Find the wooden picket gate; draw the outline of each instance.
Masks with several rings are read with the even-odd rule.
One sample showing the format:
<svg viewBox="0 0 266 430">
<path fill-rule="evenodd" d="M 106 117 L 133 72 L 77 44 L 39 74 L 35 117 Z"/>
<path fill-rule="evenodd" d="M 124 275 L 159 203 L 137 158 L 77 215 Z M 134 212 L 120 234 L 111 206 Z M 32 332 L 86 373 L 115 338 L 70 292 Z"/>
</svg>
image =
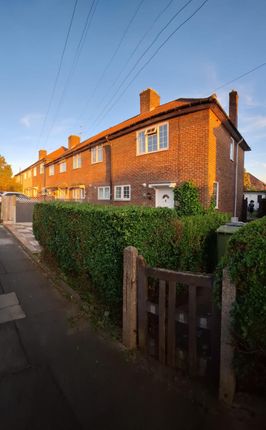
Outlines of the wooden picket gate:
<svg viewBox="0 0 266 430">
<path fill-rule="evenodd" d="M 177 272 L 148 266 L 142 256 L 137 256 L 136 262 L 137 286 L 137 338 L 139 347 L 144 353 L 149 353 L 149 325 L 150 327 L 149 316 L 153 315 L 158 322 L 157 350 L 155 354 L 161 363 L 173 367 L 186 368 L 190 376 L 195 376 L 204 373 L 200 368 L 200 359 L 198 352 L 200 345 L 200 337 L 208 338 L 209 343 L 208 347 L 209 353 L 205 360 L 205 368 L 208 361 L 208 375 L 213 379 L 218 379 L 219 359 L 219 314 L 213 303 L 212 296 L 213 279 L 212 275 L 187 272 Z M 186 343 L 186 347 L 176 349 L 180 340 Z M 205 313 L 198 314 L 198 306 L 205 308 Z M 177 355 L 177 351 L 187 358 L 182 360 Z M 181 295 L 176 292 L 178 288 L 182 291 Z"/>
<path fill-rule="evenodd" d="M 135 339 L 135 343 L 141 351 L 158 359 L 161 363 L 171 367 L 176 367 L 186 371 L 192 376 L 198 375 L 203 376 L 207 373 L 211 380 L 218 379 L 220 334 L 220 315 L 213 302 L 212 296 L 213 280 L 213 275 L 188 272 L 178 272 L 148 266 L 142 256 L 136 255 L 130 262 L 130 270 L 132 270 L 132 264 L 135 260 L 135 268 L 133 267 L 133 277 L 136 281 L 136 293 L 136 297 L 131 297 L 129 290 L 124 301 L 125 309 L 129 310 L 132 303 L 136 305 L 136 333 L 131 333 Z M 205 358 L 199 355 L 202 348 L 201 342 L 205 348 Z M 128 277 L 129 272 L 125 269 L 123 277 Z M 124 328 L 133 331 L 133 326 Z M 128 322 L 124 319 L 125 327 Z"/>
<path fill-rule="evenodd" d="M 177 359 L 178 344 L 182 338 L 186 340 L 182 347 L 187 350 L 186 369 L 191 376 L 209 376 L 212 383 L 216 381 L 220 400 L 228 405 L 232 405 L 235 389 L 235 375 L 233 366 L 234 346 L 231 330 L 231 319 L 230 315 L 236 296 L 236 287 L 230 280 L 228 272 L 225 268 L 223 274 L 221 294 L 221 310 L 218 311 L 213 299 L 213 275 L 187 272 L 181 272 L 149 267 L 142 256 L 139 256 L 136 248 L 129 246 L 124 251 L 123 294 L 123 343 L 127 348 L 132 349 L 139 347 L 144 353 L 149 354 L 150 324 L 149 320 L 150 316 L 154 316 L 158 323 L 156 329 L 158 342 L 157 347 L 157 357 L 161 363 L 173 367 L 180 367 L 180 363 Z M 200 343 L 201 337 L 205 338 L 207 332 L 210 346 L 207 356 L 209 372 L 202 375 L 200 363 Z M 184 328 L 188 331 L 184 335 Z M 183 331 L 179 330 L 182 325 Z"/>
</svg>

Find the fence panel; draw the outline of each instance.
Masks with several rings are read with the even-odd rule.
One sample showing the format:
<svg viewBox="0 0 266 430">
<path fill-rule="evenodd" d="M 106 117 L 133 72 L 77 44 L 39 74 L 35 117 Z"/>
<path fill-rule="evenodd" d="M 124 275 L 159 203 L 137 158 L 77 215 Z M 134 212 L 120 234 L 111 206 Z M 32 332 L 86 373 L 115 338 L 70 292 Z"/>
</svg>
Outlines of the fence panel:
<svg viewBox="0 0 266 430">
<path fill-rule="evenodd" d="M 223 275 L 222 298 L 222 313 L 217 307 L 212 297 L 213 275 L 188 272 L 179 272 L 147 266 L 143 257 L 138 255 L 136 248 L 130 246 L 124 250 L 123 321 L 123 343 L 130 348 L 134 348 L 138 345 L 143 352 L 150 354 L 151 348 L 150 339 L 154 334 L 157 338 L 157 349 L 153 343 L 153 352 L 157 352 L 157 357 L 161 363 L 187 370 L 191 376 L 206 376 L 212 385 L 219 386 L 219 399 L 231 405 L 234 396 L 235 380 L 232 363 L 234 350 L 230 330 L 230 312 L 235 299 L 235 287 L 230 281 L 226 270 Z"/>
</svg>

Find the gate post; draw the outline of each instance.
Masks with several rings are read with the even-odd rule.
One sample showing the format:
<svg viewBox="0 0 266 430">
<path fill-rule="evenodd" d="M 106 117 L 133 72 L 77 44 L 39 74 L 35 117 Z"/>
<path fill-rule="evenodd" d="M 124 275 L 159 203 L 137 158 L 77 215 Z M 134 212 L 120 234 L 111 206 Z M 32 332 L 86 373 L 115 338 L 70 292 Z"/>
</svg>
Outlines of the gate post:
<svg viewBox="0 0 266 430">
<path fill-rule="evenodd" d="M 233 402 L 235 390 L 235 373 L 233 367 L 234 350 L 233 339 L 231 333 L 231 310 L 236 297 L 236 290 L 235 285 L 231 283 L 228 272 L 225 268 L 223 271 L 222 292 L 221 325 L 221 341 L 220 366 L 219 399 L 229 405 Z"/>
<path fill-rule="evenodd" d="M 1 217 L 4 223 L 8 224 L 12 224 L 16 223 L 16 196 L 12 195 L 13 196 L 3 196 L 2 198 L 1 211 Z"/>
<path fill-rule="evenodd" d="M 136 273 L 137 269 L 136 265 L 138 253 L 137 248 L 130 246 L 124 249 L 123 262 L 123 331 L 122 335 L 123 343 L 127 348 L 132 349 L 136 348 L 137 330 L 137 278 Z"/>
</svg>

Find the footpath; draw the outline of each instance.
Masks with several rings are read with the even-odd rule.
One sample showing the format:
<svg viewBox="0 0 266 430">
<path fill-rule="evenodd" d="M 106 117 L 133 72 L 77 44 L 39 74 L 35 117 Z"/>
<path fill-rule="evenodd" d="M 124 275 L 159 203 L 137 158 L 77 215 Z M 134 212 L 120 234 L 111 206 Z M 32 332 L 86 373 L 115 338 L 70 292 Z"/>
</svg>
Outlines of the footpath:
<svg viewBox="0 0 266 430">
<path fill-rule="evenodd" d="M 125 351 L 116 343 L 101 336 L 85 321 L 72 324 L 79 312 L 78 306 L 70 302 L 60 294 L 45 274 L 29 257 L 10 232 L 0 225 L 0 422 L 1 430 L 27 430 L 130 429 L 134 430 L 149 429 L 199 429 L 246 429 L 250 426 L 242 420 L 231 420 L 230 414 L 211 412 L 181 395 L 165 381 L 160 379 L 128 360 Z"/>
</svg>

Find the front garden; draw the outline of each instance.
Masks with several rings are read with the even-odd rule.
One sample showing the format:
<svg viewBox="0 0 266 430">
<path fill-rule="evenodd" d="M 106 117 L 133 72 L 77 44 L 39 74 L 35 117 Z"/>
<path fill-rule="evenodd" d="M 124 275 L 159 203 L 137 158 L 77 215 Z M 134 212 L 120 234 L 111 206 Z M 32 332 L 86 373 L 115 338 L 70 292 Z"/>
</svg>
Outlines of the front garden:
<svg viewBox="0 0 266 430">
<path fill-rule="evenodd" d="M 123 249 L 130 245 L 134 246 L 150 266 L 187 271 L 216 273 L 218 286 L 221 267 L 228 267 L 231 279 L 237 287 L 237 296 L 232 315 L 232 330 L 236 347 L 235 364 L 239 387 L 250 390 L 251 388 L 260 393 L 265 393 L 266 379 L 266 338 L 265 334 L 266 320 L 266 217 L 248 224 L 240 229 L 231 238 L 226 256 L 217 268 L 217 256 L 216 229 L 229 220 L 229 215 L 218 212 L 212 209 L 205 211 L 197 204 L 189 186 L 184 191 L 191 194 L 189 215 L 181 212 L 181 205 L 174 210 L 163 208 L 151 208 L 132 206 L 118 207 L 56 202 L 50 203 L 39 203 L 35 205 L 33 226 L 35 235 L 47 255 L 55 261 L 58 266 L 66 275 L 77 279 L 89 294 L 93 293 L 115 318 L 121 319 L 122 307 Z"/>
</svg>

